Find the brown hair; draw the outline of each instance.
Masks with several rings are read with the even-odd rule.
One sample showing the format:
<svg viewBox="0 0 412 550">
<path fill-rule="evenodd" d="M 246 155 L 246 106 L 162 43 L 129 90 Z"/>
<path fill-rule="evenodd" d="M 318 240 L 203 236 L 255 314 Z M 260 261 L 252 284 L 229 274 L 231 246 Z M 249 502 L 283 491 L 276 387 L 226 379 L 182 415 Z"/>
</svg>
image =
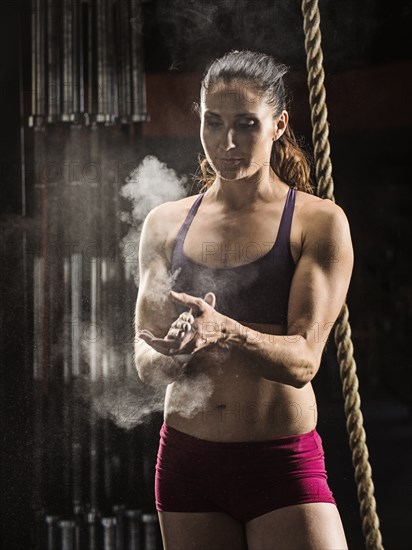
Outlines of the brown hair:
<svg viewBox="0 0 412 550">
<path fill-rule="evenodd" d="M 221 57 L 210 62 L 206 69 L 201 82 L 201 99 L 208 88 L 222 81 L 228 83 L 234 79 L 240 79 L 253 82 L 252 87 L 263 95 L 267 103 L 274 106 L 273 118 L 277 118 L 289 104 L 289 97 L 282 77 L 287 73 L 288 69 L 285 65 L 276 62 L 272 56 L 262 53 L 245 50 L 232 50 Z M 276 174 L 291 187 L 313 194 L 313 187 L 310 180 L 311 162 L 309 156 L 303 149 L 289 124 L 280 138 L 273 143 L 270 159 L 270 165 Z M 201 175 L 199 176 L 199 168 L 194 177 L 203 186 L 200 192 L 211 187 L 216 176 L 206 157 L 199 155 L 199 159 Z M 201 111 L 198 103 L 194 103 L 193 110 L 198 113 Z"/>
</svg>

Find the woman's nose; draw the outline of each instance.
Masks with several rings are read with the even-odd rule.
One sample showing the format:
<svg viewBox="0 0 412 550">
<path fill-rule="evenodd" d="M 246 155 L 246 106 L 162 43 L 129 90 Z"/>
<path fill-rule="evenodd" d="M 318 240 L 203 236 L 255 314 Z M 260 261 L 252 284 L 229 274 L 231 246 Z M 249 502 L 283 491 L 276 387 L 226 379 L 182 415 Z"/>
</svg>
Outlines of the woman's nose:
<svg viewBox="0 0 412 550">
<path fill-rule="evenodd" d="M 222 137 L 221 144 L 221 148 L 225 150 L 226 151 L 235 147 L 236 146 L 234 142 L 233 135 L 233 129 L 229 129 L 226 133 L 225 131 Z"/>
</svg>

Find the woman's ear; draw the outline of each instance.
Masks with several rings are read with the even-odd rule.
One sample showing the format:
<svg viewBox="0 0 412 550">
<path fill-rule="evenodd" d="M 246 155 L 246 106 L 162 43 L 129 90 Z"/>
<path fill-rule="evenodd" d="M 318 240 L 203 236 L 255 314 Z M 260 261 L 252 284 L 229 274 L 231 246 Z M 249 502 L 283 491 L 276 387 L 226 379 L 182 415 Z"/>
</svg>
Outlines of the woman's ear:
<svg viewBox="0 0 412 550">
<path fill-rule="evenodd" d="M 191 111 L 199 116 L 200 116 L 200 107 L 197 101 L 192 103 Z"/>
<path fill-rule="evenodd" d="M 282 136 L 285 131 L 288 124 L 289 118 L 288 112 L 284 109 L 278 118 L 274 120 L 274 136 L 273 134 L 274 141 L 278 139 Z"/>
</svg>

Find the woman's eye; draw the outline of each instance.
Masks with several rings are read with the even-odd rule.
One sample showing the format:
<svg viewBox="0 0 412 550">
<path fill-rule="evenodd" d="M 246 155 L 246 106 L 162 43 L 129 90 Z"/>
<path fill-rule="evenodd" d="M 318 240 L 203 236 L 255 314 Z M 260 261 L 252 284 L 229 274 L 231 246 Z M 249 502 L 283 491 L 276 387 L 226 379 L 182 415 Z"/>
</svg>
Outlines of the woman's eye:
<svg viewBox="0 0 412 550">
<path fill-rule="evenodd" d="M 244 121 L 240 121 L 237 123 L 239 128 L 250 128 L 256 125 L 254 120 L 246 120 Z M 206 122 L 207 127 L 216 128 L 222 126 L 222 123 L 218 121 L 208 120 Z"/>
<path fill-rule="evenodd" d="M 243 121 L 239 122 L 239 125 L 243 128 L 248 128 L 254 126 L 255 123 L 254 120 L 245 120 L 247 121 Z"/>
</svg>

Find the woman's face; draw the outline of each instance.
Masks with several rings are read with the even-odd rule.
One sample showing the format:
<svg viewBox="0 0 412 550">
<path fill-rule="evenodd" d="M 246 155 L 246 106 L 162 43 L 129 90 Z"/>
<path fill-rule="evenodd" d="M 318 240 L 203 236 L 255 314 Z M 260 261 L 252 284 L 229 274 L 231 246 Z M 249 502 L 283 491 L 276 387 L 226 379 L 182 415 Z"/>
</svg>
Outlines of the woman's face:
<svg viewBox="0 0 412 550">
<path fill-rule="evenodd" d="M 284 110 L 278 119 L 273 119 L 273 106 L 268 105 L 260 92 L 253 88 L 253 83 L 245 80 L 233 80 L 229 83 L 219 82 L 204 93 L 201 104 L 201 139 L 204 150 L 209 163 L 221 179 L 234 180 L 251 176 L 260 170 L 269 169 L 270 156 L 273 142 L 273 138 L 278 139 L 287 126 L 288 114 Z"/>
</svg>

